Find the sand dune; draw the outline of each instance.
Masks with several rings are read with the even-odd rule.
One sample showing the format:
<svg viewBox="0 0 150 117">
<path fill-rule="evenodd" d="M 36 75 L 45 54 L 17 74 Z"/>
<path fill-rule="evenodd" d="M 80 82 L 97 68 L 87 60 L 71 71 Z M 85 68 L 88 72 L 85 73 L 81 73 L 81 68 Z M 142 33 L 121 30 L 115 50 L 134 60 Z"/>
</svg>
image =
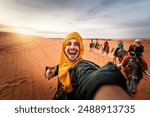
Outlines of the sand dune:
<svg viewBox="0 0 150 117">
<path fill-rule="evenodd" d="M 50 80 L 45 80 L 44 74 L 44 70 L 46 65 L 50 65 L 52 66 L 58 64 L 61 48 L 62 40 L 60 39 L 47 39 L 34 36 L 16 35 L 18 34 L 0 32 L 0 100 L 5 99 L 18 100 L 22 99 L 23 100 L 37 100 L 52 99 L 56 89 L 57 79 L 57 77 L 54 78 Z M 113 54 L 112 53 L 107 56 L 109 57 L 106 57 L 100 54 L 100 52 L 96 54 L 96 53 L 89 51 L 89 46 L 90 40 L 84 40 L 85 50 L 84 57 L 85 59 L 90 60 L 102 66 L 108 62 L 108 61 L 112 61 Z M 150 99 L 150 78 L 145 76 L 144 77 L 140 83 L 138 89 L 138 93 L 132 98 L 135 99 Z M 150 49 L 150 40 L 149 42 L 148 40 L 143 42 L 145 49 L 144 55 L 147 62 L 150 67 L 150 57 L 149 53 Z M 133 40 L 126 40 L 125 43 L 125 48 L 127 49 L 130 44 L 133 43 Z M 115 41 L 109 41 L 111 47 L 116 47 L 117 43 L 116 39 Z M 104 41 L 100 41 L 101 44 Z"/>
</svg>

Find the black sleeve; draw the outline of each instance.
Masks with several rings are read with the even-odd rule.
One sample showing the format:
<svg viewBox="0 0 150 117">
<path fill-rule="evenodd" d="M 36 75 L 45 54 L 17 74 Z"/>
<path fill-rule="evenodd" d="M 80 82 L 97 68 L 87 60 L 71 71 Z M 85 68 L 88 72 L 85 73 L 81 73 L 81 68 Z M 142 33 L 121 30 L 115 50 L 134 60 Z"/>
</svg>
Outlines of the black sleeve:
<svg viewBox="0 0 150 117">
<path fill-rule="evenodd" d="M 94 69 L 93 67 L 91 70 L 88 64 L 83 65 L 79 64 L 76 70 L 76 74 L 78 78 L 78 88 L 76 92 L 76 95 L 77 99 L 82 100 L 89 100 L 93 99 L 94 96 L 96 92 L 99 88 L 101 86 L 107 84 L 112 84 L 117 85 L 121 87 L 127 92 L 126 81 L 123 75 L 117 67 L 113 63 L 109 62 L 106 65 L 99 69 Z"/>
<path fill-rule="evenodd" d="M 143 53 L 144 51 L 144 46 L 141 46 L 140 52 Z"/>
</svg>

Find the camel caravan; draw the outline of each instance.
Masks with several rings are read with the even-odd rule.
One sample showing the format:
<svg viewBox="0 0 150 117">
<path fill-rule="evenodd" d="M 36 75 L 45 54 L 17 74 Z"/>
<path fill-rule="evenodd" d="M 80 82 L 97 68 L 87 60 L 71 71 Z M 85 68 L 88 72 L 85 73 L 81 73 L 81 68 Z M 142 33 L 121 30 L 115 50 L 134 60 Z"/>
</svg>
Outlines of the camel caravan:
<svg viewBox="0 0 150 117">
<path fill-rule="evenodd" d="M 89 47 L 89 51 L 93 52 L 97 54 L 99 54 L 101 52 L 100 56 L 101 55 L 105 54 L 106 57 L 108 57 L 108 54 L 111 53 L 113 54 L 112 62 L 119 68 L 126 78 L 129 95 L 130 94 L 132 95 L 137 93 L 137 88 L 139 83 L 143 77 L 144 74 L 148 76 L 150 75 L 147 70 L 147 64 L 143 57 L 142 52 L 145 51 L 141 48 L 144 46 L 140 45 L 141 41 L 142 40 L 138 40 L 140 39 L 135 40 L 133 45 L 130 45 L 129 50 L 125 50 L 124 48 L 123 41 L 121 40 L 118 41 L 118 44 L 116 48 L 110 46 L 108 41 L 111 41 L 104 39 L 106 40 L 91 39 L 91 41 Z M 138 49 L 136 50 L 140 52 L 136 52 L 135 47 L 140 48 L 142 49 Z M 101 43 L 102 41 L 103 43 L 103 44 Z M 140 44 L 139 45 L 139 46 L 136 45 Z"/>
<path fill-rule="evenodd" d="M 89 51 L 93 52 L 97 54 L 101 53 L 101 55 L 109 56 L 107 55 L 110 53 L 111 53 L 116 49 L 114 47 L 110 48 L 110 46 L 107 40 L 104 39 L 104 40 L 95 39 L 91 39 L 91 41 L 89 45 Z M 98 42 L 103 41 L 106 40 L 105 41 L 102 45 L 102 42 L 101 44 Z"/>
</svg>

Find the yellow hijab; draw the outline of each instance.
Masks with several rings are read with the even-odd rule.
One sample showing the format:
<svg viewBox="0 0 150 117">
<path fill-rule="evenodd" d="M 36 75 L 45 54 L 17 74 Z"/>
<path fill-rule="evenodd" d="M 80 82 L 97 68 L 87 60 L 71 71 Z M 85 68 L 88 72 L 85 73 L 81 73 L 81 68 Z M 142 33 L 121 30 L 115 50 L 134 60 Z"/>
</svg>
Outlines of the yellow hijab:
<svg viewBox="0 0 150 117">
<path fill-rule="evenodd" d="M 75 64 L 82 60 L 82 56 L 84 51 L 84 47 L 82 41 L 82 37 L 78 34 L 80 33 L 74 32 L 72 33 L 70 33 L 65 39 L 63 43 L 62 48 L 61 56 L 59 66 L 59 79 L 63 86 L 64 91 L 69 92 L 71 92 L 73 89 L 71 82 L 70 75 L 68 70 L 74 67 Z M 72 61 L 70 61 L 67 57 L 65 53 L 65 49 L 66 45 L 70 39 L 76 39 L 79 43 L 79 49 L 80 47 L 79 52 L 80 50 L 78 58 L 76 60 Z"/>
</svg>

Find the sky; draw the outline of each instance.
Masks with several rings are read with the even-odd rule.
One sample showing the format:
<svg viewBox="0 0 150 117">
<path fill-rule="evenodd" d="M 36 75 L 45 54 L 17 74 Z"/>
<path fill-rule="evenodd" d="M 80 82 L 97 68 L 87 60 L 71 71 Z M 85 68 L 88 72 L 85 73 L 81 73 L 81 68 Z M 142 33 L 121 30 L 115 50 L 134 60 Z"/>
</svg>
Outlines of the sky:
<svg viewBox="0 0 150 117">
<path fill-rule="evenodd" d="M 80 33 L 82 37 L 89 38 L 150 38 L 150 0 L 0 0 L 0 31 L 7 31 L 18 32 L 22 33 L 39 35 L 41 36 L 50 38 L 51 37 L 55 38 L 60 37 L 64 38 L 68 33 L 76 31 Z"/>
</svg>

